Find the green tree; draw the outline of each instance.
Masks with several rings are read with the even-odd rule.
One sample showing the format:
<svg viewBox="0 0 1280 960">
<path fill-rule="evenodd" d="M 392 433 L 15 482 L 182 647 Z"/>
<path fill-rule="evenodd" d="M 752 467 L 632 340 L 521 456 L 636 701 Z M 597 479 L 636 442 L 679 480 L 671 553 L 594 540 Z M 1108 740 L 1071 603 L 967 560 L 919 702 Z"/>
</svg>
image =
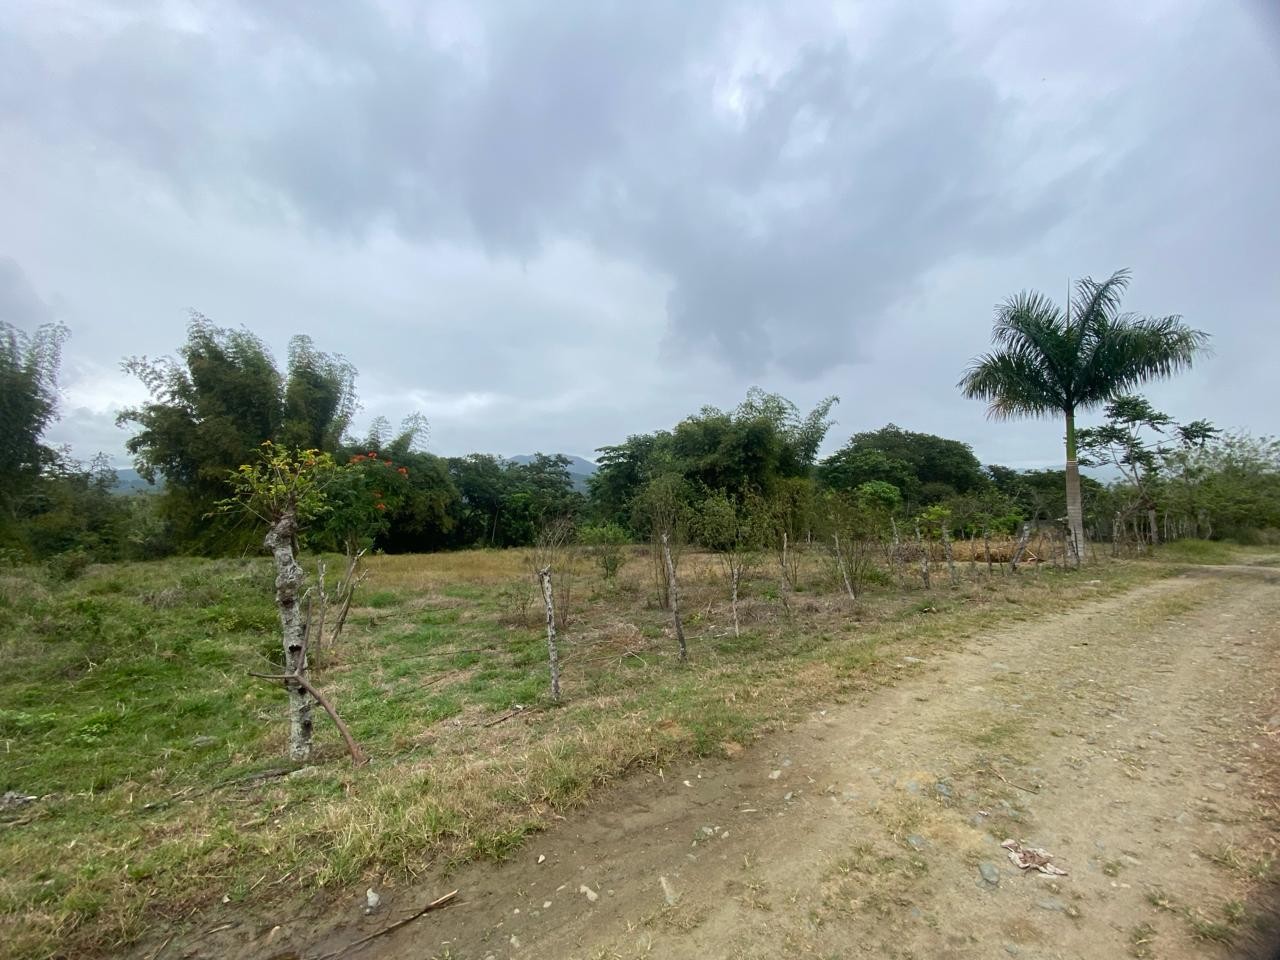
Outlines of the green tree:
<svg viewBox="0 0 1280 960">
<path fill-rule="evenodd" d="M 1129 501 L 1118 513 L 1122 518 L 1136 510 L 1145 510 L 1147 523 L 1146 537 L 1153 545 L 1159 541 L 1158 512 L 1175 457 L 1180 452 L 1201 448 L 1218 434 L 1218 429 L 1202 419 L 1185 425 L 1176 424 L 1170 416 L 1154 409 L 1146 398 L 1127 394 L 1108 402 L 1105 408 L 1106 419 L 1102 425 L 1079 430 L 1076 436 L 1083 466 L 1109 466 L 1121 471 Z"/>
<path fill-rule="evenodd" d="M 0 320 L 0 500 L 11 535 L 21 499 L 29 494 L 44 466 L 53 459 L 52 453 L 41 441 L 44 431 L 57 417 L 57 381 L 62 347 L 68 334 L 67 328 L 57 324 L 45 324 L 28 334 Z"/>
<path fill-rule="evenodd" d="M 1170 482 L 1167 496 L 1171 506 L 1182 511 L 1187 521 L 1185 525 L 1192 536 L 1229 536 L 1251 541 L 1270 529 L 1273 543 L 1276 530 L 1280 530 L 1280 440 L 1269 436 L 1255 437 L 1245 433 L 1225 433 L 1203 444 L 1182 447 L 1169 457 Z"/>
<path fill-rule="evenodd" d="M 513 489 L 506 462 L 492 454 L 475 454 L 447 459 L 448 473 L 460 496 L 454 507 L 455 519 L 455 540 L 458 546 L 506 546 L 508 541 L 502 524 L 504 520 L 504 508 Z"/>
<path fill-rule="evenodd" d="M 989 465 L 986 469 L 992 479 L 994 498 L 985 495 L 981 498 L 985 504 L 982 511 L 994 520 L 1002 515 L 1017 514 L 1013 519 L 1014 527 L 1018 520 L 1040 521 L 1066 517 L 1065 471 L 1060 469 L 1017 470 L 999 465 Z M 1103 489 L 1102 484 L 1088 476 L 1080 476 L 1084 517 L 1088 520 L 1092 504 Z M 1011 529 L 1006 522 L 996 525 L 1002 530 Z"/>
<path fill-rule="evenodd" d="M 264 342 L 250 331 L 220 328 L 196 312 L 188 325 L 188 337 L 177 358 L 130 358 L 122 366 L 140 379 L 151 395 L 149 402 L 120 412 L 117 423 L 136 427 L 126 444 L 141 474 L 150 481 L 163 474 L 166 484 L 162 503 L 178 543 L 209 552 L 245 545 L 244 526 L 207 521 L 216 504 L 228 495 L 228 476 L 242 464 L 252 460 L 263 441 L 283 442 L 288 437 L 293 444 L 333 452 L 354 408 L 354 369 L 344 360 L 316 351 L 304 336 L 291 343 L 287 376 L 282 376 Z"/>
<path fill-rule="evenodd" d="M 62 553 L 79 552 L 90 560 L 104 562 L 119 559 L 124 552 L 130 508 L 129 499 L 112 492 L 118 481 L 117 475 L 105 454 L 98 454 L 88 465 L 74 460 L 66 450 L 54 451 L 19 509 L 21 537 L 27 552 L 38 558 L 50 558 Z"/>
<path fill-rule="evenodd" d="M 634 533 L 631 523 L 633 501 L 648 481 L 662 471 L 669 457 L 670 434 L 663 432 L 654 434 L 631 435 L 621 444 L 602 447 L 597 450 L 597 470 L 587 481 L 592 514 L 598 521 L 614 523 Z"/>
<path fill-rule="evenodd" d="M 861 448 L 851 441 L 820 464 L 818 475 L 824 485 L 832 490 L 846 492 L 855 490 L 867 484 L 878 483 L 892 487 L 897 498 L 915 501 L 919 498 L 921 486 L 919 478 L 911 464 L 903 460 L 889 456 L 879 449 Z"/>
<path fill-rule="evenodd" d="M 693 520 L 694 532 L 701 544 L 717 553 L 723 564 L 730 583 L 731 608 L 735 637 L 740 636 L 738 604 L 741 583 L 755 564 L 768 535 L 768 518 L 761 515 L 759 499 L 755 497 L 732 498 L 722 491 L 716 491 L 703 500 Z"/>
<path fill-rule="evenodd" d="M 1121 312 L 1121 299 L 1130 277 L 1123 269 L 1101 283 L 1088 278 L 1078 281 L 1065 313 L 1045 295 L 1027 290 L 1010 298 L 997 308 L 992 334 L 996 349 L 975 359 L 958 384 L 965 396 L 988 401 L 990 415 L 998 418 L 1064 416 L 1066 428 L 1066 505 L 1075 563 L 1080 564 L 1084 535 L 1075 417 L 1078 413 L 1097 406 L 1149 380 L 1168 377 L 1189 367 L 1207 347 L 1208 335 L 1184 324 L 1179 316 L 1139 317 Z"/>
<path fill-rule="evenodd" d="M 859 508 L 881 516 L 885 522 L 901 506 L 901 495 L 897 488 L 888 483 L 874 480 L 860 484 L 854 491 L 854 501 Z"/>
<path fill-rule="evenodd" d="M 552 520 L 576 517 L 583 505 L 583 497 L 574 489 L 573 478 L 569 468 L 571 460 L 563 454 L 550 455 L 536 452 L 526 464 L 510 464 L 508 468 L 514 479 L 514 486 L 518 492 L 525 494 L 531 516 L 539 527 Z"/>
<path fill-rule="evenodd" d="M 599 449 L 598 472 L 588 481 L 592 513 L 597 518 L 629 526 L 634 535 L 643 536 L 645 531 L 633 525 L 637 501 L 651 482 L 666 475 L 677 475 L 689 488 L 693 502 L 719 490 L 734 498 L 748 491 L 771 497 L 779 483 L 790 478 L 810 479 L 819 448 L 832 423 L 828 414 L 838 399 L 830 396 L 805 415 L 788 399 L 753 386 L 739 406 L 729 412 L 709 406 L 679 422 L 672 431 L 628 437 L 623 444 Z"/>
<path fill-rule="evenodd" d="M 345 358 L 318 351 L 309 336 L 299 335 L 291 339 L 288 350 L 288 368 L 282 399 L 282 421 L 279 433 L 279 443 L 301 449 L 337 450 L 354 414 L 356 405 L 354 385 L 356 370 Z"/>
<path fill-rule="evenodd" d="M 847 443 L 823 462 L 819 469 L 819 477 L 832 489 L 850 491 L 867 482 L 880 481 L 893 484 L 908 504 L 937 502 L 954 494 L 976 491 L 988 483 L 980 463 L 967 444 L 935 435 L 905 430 L 891 423 L 882 428 L 853 435 Z"/>
<path fill-rule="evenodd" d="M 372 546 L 390 553 L 436 550 L 453 545 L 452 536 L 460 514 L 461 495 L 452 478 L 447 461 L 418 447 L 427 434 L 427 421 L 419 413 L 406 417 L 395 434 L 384 417 L 375 418 L 364 440 L 355 445 L 348 444 L 343 451 L 349 468 L 329 495 L 335 506 L 325 525 L 325 535 L 336 544 Z"/>
<path fill-rule="evenodd" d="M 387 523 L 376 542 L 379 547 L 390 553 L 430 551 L 453 546 L 457 505 L 461 498 L 444 459 L 424 451 L 407 451 L 394 460 L 397 472 L 404 469 L 404 494 L 400 502 L 387 512 Z"/>
<path fill-rule="evenodd" d="M 738 422 L 764 421 L 770 423 L 782 442 L 780 470 L 786 475 L 793 476 L 804 474 L 815 464 L 819 448 L 834 422 L 829 413 L 840 400 L 832 395 L 819 402 L 812 411 L 804 416 L 794 403 L 778 394 L 766 392 L 756 385 L 748 390 L 747 397 L 734 413 L 734 417 Z"/>
</svg>

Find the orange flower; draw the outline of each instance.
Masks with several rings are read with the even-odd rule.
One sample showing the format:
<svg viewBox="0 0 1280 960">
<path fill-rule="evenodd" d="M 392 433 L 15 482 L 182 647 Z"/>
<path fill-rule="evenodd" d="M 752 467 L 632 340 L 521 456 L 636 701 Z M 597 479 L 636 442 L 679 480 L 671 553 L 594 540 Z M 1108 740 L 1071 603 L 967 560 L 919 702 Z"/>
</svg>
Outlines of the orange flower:
<svg viewBox="0 0 1280 960">
<path fill-rule="evenodd" d="M 380 511 L 385 511 L 386 507 L 385 503 L 380 502 L 376 504 L 376 508 Z"/>
<path fill-rule="evenodd" d="M 406 476 L 408 475 L 408 471 L 406 467 L 402 466 L 398 468 L 398 471 L 401 475 Z"/>
</svg>

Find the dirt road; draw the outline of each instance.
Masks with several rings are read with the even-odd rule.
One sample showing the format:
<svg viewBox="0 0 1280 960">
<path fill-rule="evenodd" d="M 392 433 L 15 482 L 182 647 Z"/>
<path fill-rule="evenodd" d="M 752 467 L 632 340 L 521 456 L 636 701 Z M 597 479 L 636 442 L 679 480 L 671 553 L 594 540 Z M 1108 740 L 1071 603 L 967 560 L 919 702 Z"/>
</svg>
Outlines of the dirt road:
<svg viewBox="0 0 1280 960">
<path fill-rule="evenodd" d="M 457 903 L 364 945 L 354 956 L 384 960 L 438 958 L 767 958 L 790 957 L 973 958 L 1266 957 L 1274 924 L 1264 877 L 1280 836 L 1273 780 L 1280 730 L 1280 572 L 1261 569 L 1205 568 L 1078 608 L 1065 616 L 995 632 L 958 653 L 906 663 L 906 679 L 859 702 L 817 709 L 803 723 L 763 740 L 737 758 L 636 778 L 525 847 L 512 864 L 466 867 L 447 881 L 461 890 Z M 373 919 L 356 919 L 301 955 L 320 956 L 405 914 L 431 890 L 400 891 Z M 1047 850 L 1065 877 L 1018 871 L 999 844 L 1007 838 Z"/>
</svg>

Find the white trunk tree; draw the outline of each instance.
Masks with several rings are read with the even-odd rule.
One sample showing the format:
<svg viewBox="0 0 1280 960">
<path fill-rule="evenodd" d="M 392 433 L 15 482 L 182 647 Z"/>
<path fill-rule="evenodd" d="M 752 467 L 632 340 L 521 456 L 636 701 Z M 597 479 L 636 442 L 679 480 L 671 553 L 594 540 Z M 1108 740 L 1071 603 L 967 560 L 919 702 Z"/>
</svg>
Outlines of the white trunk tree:
<svg viewBox="0 0 1280 960">
<path fill-rule="evenodd" d="M 682 662 L 686 662 L 688 658 L 686 640 L 681 620 L 679 608 L 679 594 L 675 568 L 670 547 L 670 538 L 668 533 L 664 531 L 661 535 L 661 541 L 663 556 L 667 579 L 669 603 L 679 648 L 679 657 Z"/>
<path fill-rule="evenodd" d="M 551 699 L 558 701 L 560 697 L 560 678 L 558 650 L 556 636 L 556 622 L 551 568 L 547 566 L 538 571 L 538 577 L 544 601 L 550 674 Z"/>
<path fill-rule="evenodd" d="M 292 510 L 285 510 L 271 526 L 263 543 L 272 554 L 276 569 L 276 603 L 282 630 L 282 641 L 284 656 L 284 673 L 291 678 L 285 681 L 289 702 L 289 752 L 292 759 L 302 761 L 309 759 L 312 751 L 313 725 L 310 696 L 298 678 L 305 676 L 307 666 L 305 617 L 299 603 L 305 576 L 296 556 L 297 520 Z"/>
</svg>

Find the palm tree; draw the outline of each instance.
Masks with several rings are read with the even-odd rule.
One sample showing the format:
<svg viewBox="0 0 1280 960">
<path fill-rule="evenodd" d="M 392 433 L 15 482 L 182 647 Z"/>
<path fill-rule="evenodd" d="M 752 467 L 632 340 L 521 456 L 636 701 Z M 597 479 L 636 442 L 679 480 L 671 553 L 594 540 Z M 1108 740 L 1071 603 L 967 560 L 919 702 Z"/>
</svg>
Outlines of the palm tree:
<svg viewBox="0 0 1280 960">
<path fill-rule="evenodd" d="M 1076 447 L 1075 414 L 1129 391 L 1147 381 L 1166 378 L 1191 366 L 1196 357 L 1207 350 L 1208 334 L 1184 325 L 1180 316 L 1142 317 L 1120 312 L 1121 297 L 1129 282 L 1129 271 L 1121 270 L 1102 283 L 1086 278 L 1079 281 L 1064 314 L 1049 298 L 1035 291 L 1023 291 L 997 307 L 992 336 L 996 349 L 975 359 L 958 385 L 966 397 L 990 401 L 989 415 L 995 418 L 1066 416 L 1066 503 L 1075 564 L 1080 562 L 1084 538 L 1080 481 Z"/>
</svg>

